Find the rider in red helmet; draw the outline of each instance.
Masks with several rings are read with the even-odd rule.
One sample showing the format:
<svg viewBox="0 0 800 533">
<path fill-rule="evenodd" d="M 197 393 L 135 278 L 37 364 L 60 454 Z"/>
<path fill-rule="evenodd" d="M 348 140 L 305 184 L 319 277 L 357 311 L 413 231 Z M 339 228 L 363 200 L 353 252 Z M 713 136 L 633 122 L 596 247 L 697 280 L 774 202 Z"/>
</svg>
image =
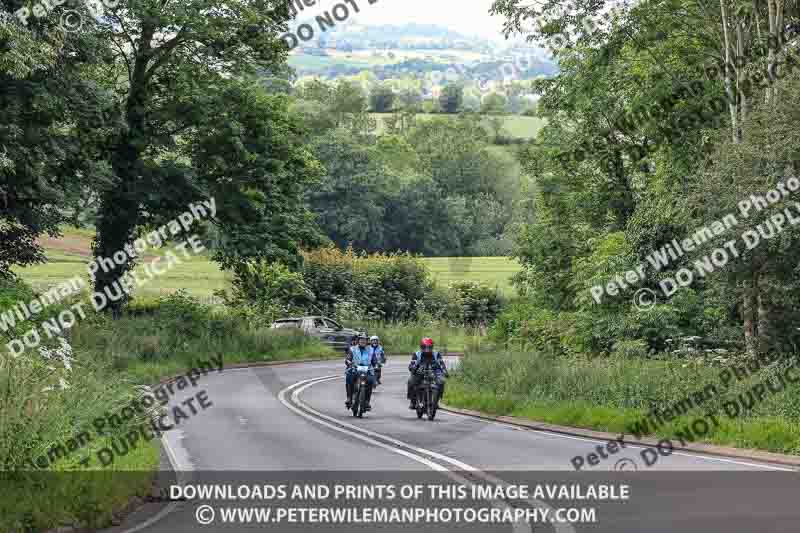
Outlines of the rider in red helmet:
<svg viewBox="0 0 800 533">
<path fill-rule="evenodd" d="M 409 367 L 411 375 L 408 381 L 407 396 L 410 401 L 409 409 L 416 409 L 416 396 L 414 392 L 422 377 L 416 373 L 417 369 L 425 365 L 431 365 L 435 372 L 436 376 L 436 382 L 439 388 L 439 398 L 443 397 L 445 385 L 446 368 L 439 352 L 434 350 L 434 343 L 432 338 L 426 337 L 420 341 L 420 349 L 412 357 Z"/>
</svg>

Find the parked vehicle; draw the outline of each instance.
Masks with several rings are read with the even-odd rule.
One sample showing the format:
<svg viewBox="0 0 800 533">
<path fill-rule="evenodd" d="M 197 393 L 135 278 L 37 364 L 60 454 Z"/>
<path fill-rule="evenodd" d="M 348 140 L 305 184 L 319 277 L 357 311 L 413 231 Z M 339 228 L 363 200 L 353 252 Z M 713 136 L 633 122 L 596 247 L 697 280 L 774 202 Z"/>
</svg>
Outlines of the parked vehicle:
<svg viewBox="0 0 800 533">
<path fill-rule="evenodd" d="M 293 328 L 301 330 L 305 334 L 319 338 L 323 343 L 339 351 L 343 351 L 346 347 L 350 345 L 350 339 L 359 332 L 353 329 L 345 328 L 335 321 L 327 317 L 321 316 L 307 316 L 303 317 L 293 317 L 276 320 L 272 323 L 271 328 L 276 329 Z"/>
<path fill-rule="evenodd" d="M 417 396 L 416 411 L 419 420 L 426 414 L 429 421 L 433 421 L 438 410 L 439 394 L 439 388 L 436 382 L 436 374 L 429 364 L 418 368 L 416 371 L 422 375 L 422 379 L 416 391 Z"/>
</svg>

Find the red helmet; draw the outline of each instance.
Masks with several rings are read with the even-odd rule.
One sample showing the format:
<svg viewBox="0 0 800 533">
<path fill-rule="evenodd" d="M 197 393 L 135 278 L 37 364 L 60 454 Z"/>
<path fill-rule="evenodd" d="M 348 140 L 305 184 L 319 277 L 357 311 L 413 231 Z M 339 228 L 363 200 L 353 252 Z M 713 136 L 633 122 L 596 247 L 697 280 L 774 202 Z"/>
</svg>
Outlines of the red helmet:
<svg viewBox="0 0 800 533">
<path fill-rule="evenodd" d="M 428 347 L 433 348 L 434 344 L 433 340 L 430 338 L 426 337 L 422 339 L 420 343 L 420 347 L 424 349 L 424 348 Z"/>
</svg>

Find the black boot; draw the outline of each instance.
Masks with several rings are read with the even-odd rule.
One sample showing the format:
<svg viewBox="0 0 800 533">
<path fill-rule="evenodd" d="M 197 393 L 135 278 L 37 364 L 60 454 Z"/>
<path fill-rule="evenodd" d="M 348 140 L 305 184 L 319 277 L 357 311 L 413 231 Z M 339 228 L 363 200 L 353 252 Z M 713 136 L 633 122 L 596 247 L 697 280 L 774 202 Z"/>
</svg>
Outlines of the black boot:
<svg viewBox="0 0 800 533">
<path fill-rule="evenodd" d="M 364 410 L 366 411 L 370 411 L 371 409 L 370 401 L 372 392 L 371 387 L 369 387 L 365 396 L 365 403 Z"/>
<path fill-rule="evenodd" d="M 347 397 L 345 404 L 347 409 L 350 409 L 352 406 L 352 386 L 346 386 L 346 399 Z"/>
</svg>

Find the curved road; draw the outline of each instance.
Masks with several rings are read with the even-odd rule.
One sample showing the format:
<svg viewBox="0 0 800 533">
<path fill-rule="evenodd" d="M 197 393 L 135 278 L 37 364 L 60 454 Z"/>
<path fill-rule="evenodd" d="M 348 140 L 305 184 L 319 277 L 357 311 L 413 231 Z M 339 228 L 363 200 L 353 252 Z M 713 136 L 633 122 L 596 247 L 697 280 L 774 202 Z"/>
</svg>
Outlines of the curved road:
<svg viewBox="0 0 800 533">
<path fill-rule="evenodd" d="M 296 364 L 246 369 L 230 369 L 204 377 L 197 389 L 182 390 L 187 398 L 204 387 L 213 405 L 165 435 L 165 448 L 183 483 L 276 484 L 284 481 L 378 483 L 492 484 L 507 488 L 509 483 L 629 484 L 631 495 L 628 501 L 595 502 L 575 501 L 559 504 L 565 507 L 597 507 L 595 523 L 557 524 L 451 524 L 447 526 L 405 525 L 326 526 L 329 530 L 400 531 L 453 531 L 465 528 L 475 531 L 553 531 L 564 532 L 601 531 L 626 532 L 721 531 L 797 532 L 800 528 L 797 474 L 784 466 L 681 453 L 662 458 L 650 469 L 642 464 L 640 448 L 628 447 L 595 467 L 575 473 L 570 462 L 575 455 L 587 455 L 604 442 L 525 429 L 440 411 L 435 421 L 418 420 L 405 399 L 407 357 L 393 357 L 384 369 L 383 385 L 373 393 L 373 410 L 362 419 L 355 419 L 345 408 L 342 361 Z M 149 504 L 127 518 L 125 523 L 109 532 L 134 532 L 235 531 L 267 526 L 253 524 L 199 525 L 196 515 L 199 499 L 165 504 Z M 514 500 L 510 498 L 484 501 L 485 506 L 499 510 L 519 508 L 540 509 L 555 507 L 530 498 Z M 305 531 L 322 526 L 281 524 L 270 529 Z M 639 472 L 630 472 L 636 462 Z"/>
</svg>

